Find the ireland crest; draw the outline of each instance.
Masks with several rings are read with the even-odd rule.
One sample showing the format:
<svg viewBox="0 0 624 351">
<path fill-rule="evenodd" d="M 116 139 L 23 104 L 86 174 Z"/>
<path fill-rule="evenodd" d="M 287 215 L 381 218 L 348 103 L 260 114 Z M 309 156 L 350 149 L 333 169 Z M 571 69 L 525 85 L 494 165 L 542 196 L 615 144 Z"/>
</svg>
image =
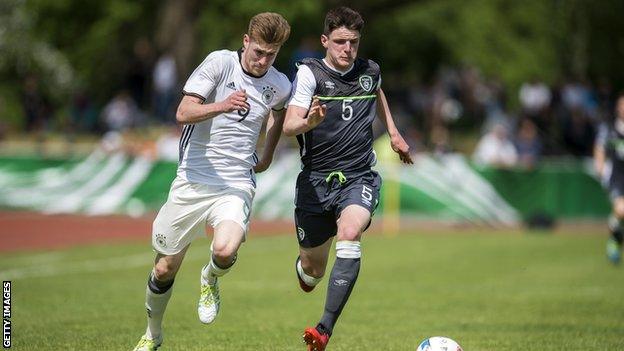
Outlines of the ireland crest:
<svg viewBox="0 0 624 351">
<path fill-rule="evenodd" d="M 373 86 L 373 78 L 367 75 L 363 75 L 359 77 L 359 83 L 363 90 L 367 91 L 365 92 L 369 92 L 372 90 Z"/>
</svg>

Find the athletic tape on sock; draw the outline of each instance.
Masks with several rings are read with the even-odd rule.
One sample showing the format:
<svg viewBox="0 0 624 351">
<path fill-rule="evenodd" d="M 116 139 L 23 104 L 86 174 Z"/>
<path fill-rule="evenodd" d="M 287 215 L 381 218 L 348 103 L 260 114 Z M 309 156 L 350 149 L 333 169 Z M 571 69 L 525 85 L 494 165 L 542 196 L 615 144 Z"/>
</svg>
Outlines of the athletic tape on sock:
<svg viewBox="0 0 624 351">
<path fill-rule="evenodd" d="M 322 277 L 318 278 L 313 277 L 306 274 L 303 269 L 300 260 L 298 260 L 297 263 L 297 272 L 306 285 L 311 286 L 316 286 L 322 279 Z"/>
<path fill-rule="evenodd" d="M 352 259 L 361 258 L 361 245 L 359 241 L 337 241 L 336 246 L 336 256 L 340 258 L 350 258 Z"/>
</svg>

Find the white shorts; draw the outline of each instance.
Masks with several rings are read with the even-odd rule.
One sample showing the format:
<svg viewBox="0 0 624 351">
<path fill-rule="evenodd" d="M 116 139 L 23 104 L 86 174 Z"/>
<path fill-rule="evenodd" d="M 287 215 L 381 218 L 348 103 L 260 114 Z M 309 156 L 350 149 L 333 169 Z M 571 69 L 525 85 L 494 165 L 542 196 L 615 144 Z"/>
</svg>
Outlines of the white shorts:
<svg viewBox="0 0 624 351">
<path fill-rule="evenodd" d="M 187 246 L 197 237 L 205 235 L 207 224 L 214 227 L 224 220 L 230 220 L 239 224 L 243 228 L 246 236 L 253 197 L 256 190 L 251 186 L 247 189 L 243 189 L 231 187 L 216 187 L 203 184 L 189 182 L 177 176 L 172 184 L 167 201 L 162 207 L 153 223 L 152 230 L 152 244 L 155 251 L 167 255 L 172 255 L 177 253 Z"/>
</svg>

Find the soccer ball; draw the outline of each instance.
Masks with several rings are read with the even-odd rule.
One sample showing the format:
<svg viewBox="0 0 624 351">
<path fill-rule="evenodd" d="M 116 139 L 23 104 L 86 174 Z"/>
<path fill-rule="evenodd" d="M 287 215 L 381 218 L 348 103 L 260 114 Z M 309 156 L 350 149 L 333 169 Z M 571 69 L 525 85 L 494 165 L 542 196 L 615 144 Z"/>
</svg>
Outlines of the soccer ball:
<svg viewBox="0 0 624 351">
<path fill-rule="evenodd" d="M 428 338 L 421 342 L 416 351 L 463 351 L 460 345 L 452 339 L 444 337 L 438 337 L 432 337 Z"/>
</svg>

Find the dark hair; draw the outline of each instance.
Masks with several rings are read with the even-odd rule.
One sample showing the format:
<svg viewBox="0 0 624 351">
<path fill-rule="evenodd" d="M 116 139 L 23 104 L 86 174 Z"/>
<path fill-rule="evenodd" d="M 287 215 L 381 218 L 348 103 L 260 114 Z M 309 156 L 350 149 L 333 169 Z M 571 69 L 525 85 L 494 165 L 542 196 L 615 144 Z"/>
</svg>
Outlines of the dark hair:
<svg viewBox="0 0 624 351">
<path fill-rule="evenodd" d="M 358 12 L 350 8 L 346 7 L 339 7 L 330 10 L 326 15 L 324 25 L 324 34 L 328 35 L 334 30 L 338 28 L 343 27 L 360 32 L 364 25 L 364 21 L 361 16 Z"/>
</svg>

